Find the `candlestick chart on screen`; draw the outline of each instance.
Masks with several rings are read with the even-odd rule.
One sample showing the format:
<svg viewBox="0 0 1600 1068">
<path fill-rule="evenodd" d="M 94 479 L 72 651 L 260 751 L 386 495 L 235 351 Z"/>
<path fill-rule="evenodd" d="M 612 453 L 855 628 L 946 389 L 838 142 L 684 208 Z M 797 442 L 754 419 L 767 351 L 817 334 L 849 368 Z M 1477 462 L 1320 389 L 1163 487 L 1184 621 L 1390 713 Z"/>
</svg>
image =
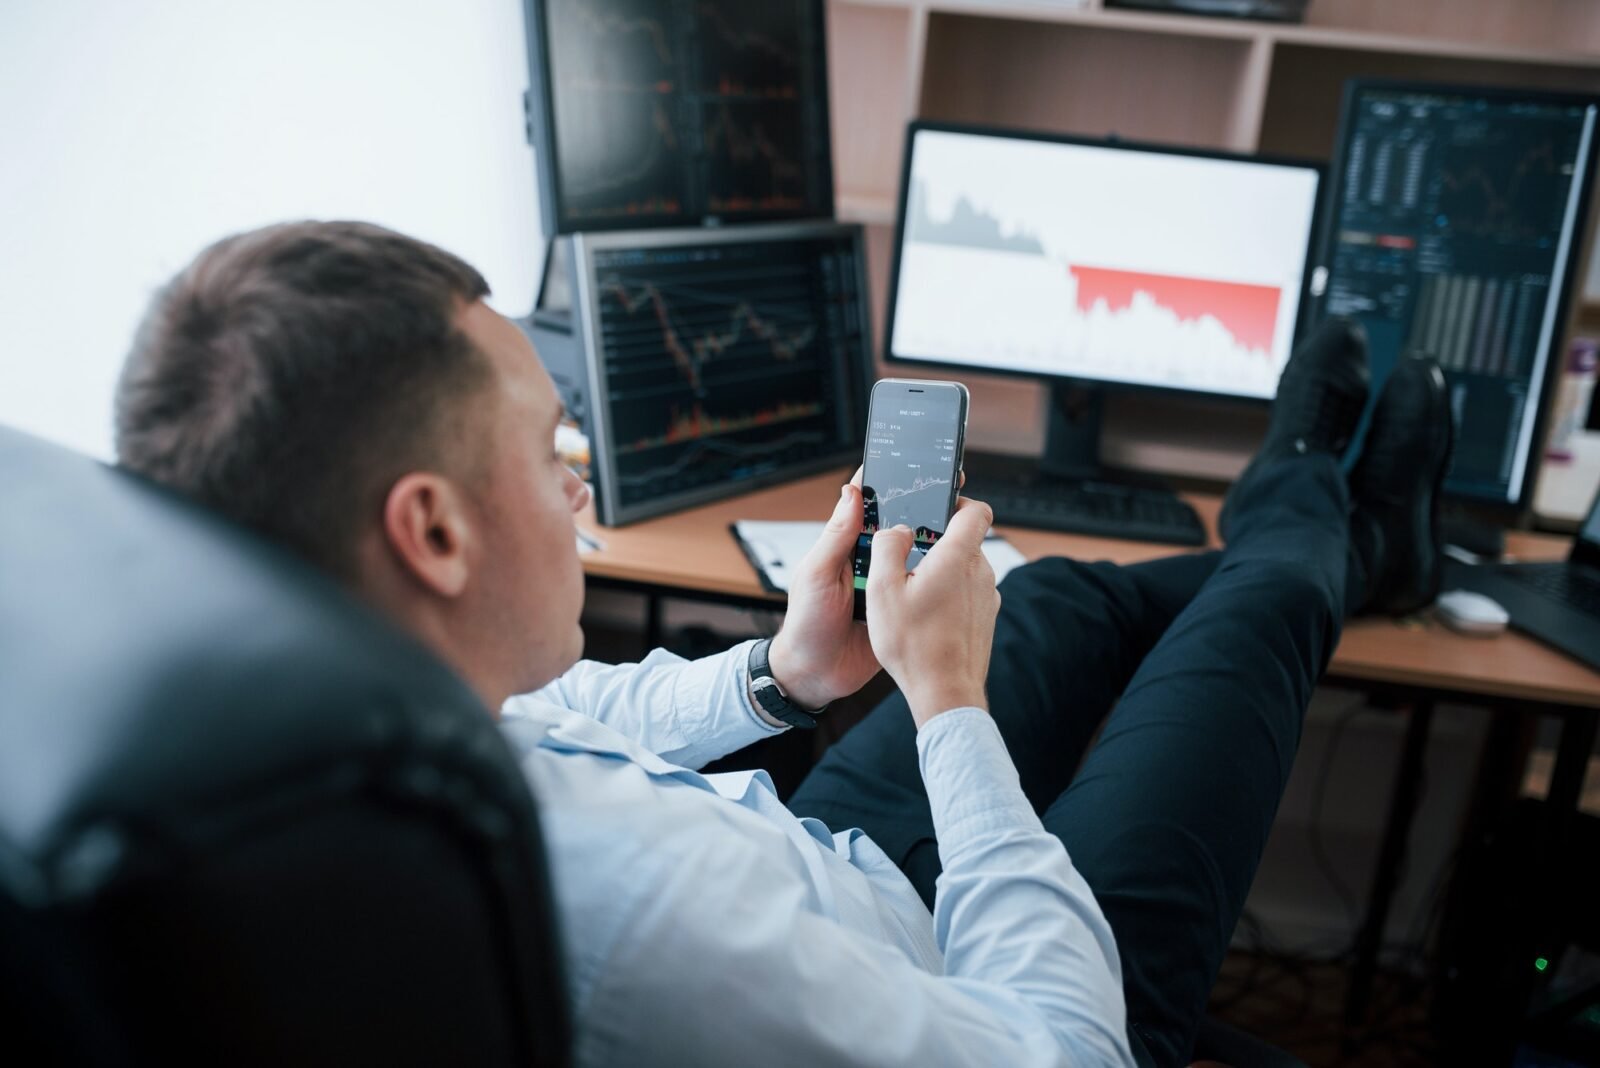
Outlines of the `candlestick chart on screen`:
<svg viewBox="0 0 1600 1068">
<path fill-rule="evenodd" d="M 550 78 L 563 215 L 577 228 L 595 225 L 648 225 L 715 217 L 744 218 L 830 214 L 831 179 L 821 23 L 814 0 L 547 0 Z"/>
<path fill-rule="evenodd" d="M 716 252 L 676 252 L 651 257 L 623 254 L 597 260 L 596 291 L 616 485 L 621 503 L 755 475 L 837 451 L 843 414 L 832 401 L 841 374 L 843 303 L 835 263 L 822 266 L 802 247 L 775 245 Z"/>
</svg>

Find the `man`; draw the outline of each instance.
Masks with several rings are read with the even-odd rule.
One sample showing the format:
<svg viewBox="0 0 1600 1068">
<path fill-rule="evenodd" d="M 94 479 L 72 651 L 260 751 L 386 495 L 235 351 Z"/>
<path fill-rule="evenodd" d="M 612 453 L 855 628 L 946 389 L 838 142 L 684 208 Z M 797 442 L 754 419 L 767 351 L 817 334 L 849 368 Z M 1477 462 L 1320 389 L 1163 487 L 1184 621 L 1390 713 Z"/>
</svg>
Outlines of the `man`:
<svg viewBox="0 0 1600 1068">
<path fill-rule="evenodd" d="M 858 487 L 845 485 L 821 540 L 801 567 L 778 638 L 689 663 L 657 650 L 637 666 L 578 663 L 583 583 L 571 524 L 586 492 L 553 451 L 558 399 L 522 332 L 487 308 L 482 277 L 450 254 L 370 225 L 301 223 L 248 233 L 213 245 L 157 295 L 125 366 L 116 412 L 120 461 L 294 547 L 439 652 L 502 718 L 542 806 L 565 939 L 580 1064 L 1182 1064 L 1292 765 L 1302 713 L 1349 609 L 1415 607 L 1439 582 L 1431 503 L 1449 451 L 1449 416 L 1437 368 L 1413 359 L 1390 376 L 1349 489 L 1338 464 L 1368 397 L 1364 342 L 1343 324 L 1321 334 L 1289 363 L 1263 450 L 1232 492 L 1223 520 L 1228 550 L 1125 568 L 1045 560 L 1007 578 L 1005 613 L 979 546 L 991 519 L 986 505 L 963 499 L 947 533 L 912 575 L 902 570 L 911 532 L 896 528 L 876 535 L 865 628 L 851 621 L 851 554 L 862 506 Z M 836 745 L 785 809 L 762 773 L 702 777 L 691 769 L 783 728 L 750 693 L 764 655 L 792 707 L 817 710 L 886 669 L 900 690 Z M 1073 774 L 1103 717 L 1099 741 Z"/>
</svg>

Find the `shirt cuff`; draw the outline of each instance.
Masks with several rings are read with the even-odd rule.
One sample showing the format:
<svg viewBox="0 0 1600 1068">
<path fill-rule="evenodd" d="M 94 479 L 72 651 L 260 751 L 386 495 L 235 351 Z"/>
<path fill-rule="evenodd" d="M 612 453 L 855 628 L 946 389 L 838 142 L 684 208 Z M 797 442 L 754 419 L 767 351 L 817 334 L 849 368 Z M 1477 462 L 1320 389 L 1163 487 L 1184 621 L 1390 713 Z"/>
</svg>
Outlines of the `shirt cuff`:
<svg viewBox="0 0 1600 1068">
<path fill-rule="evenodd" d="M 1020 786 L 1020 778 L 992 716 L 978 707 L 952 709 L 932 718 L 918 730 L 916 738 L 920 764 L 941 855 L 947 867 L 971 845 L 998 832 L 1026 829 L 1043 831 L 1042 825 Z"/>
</svg>

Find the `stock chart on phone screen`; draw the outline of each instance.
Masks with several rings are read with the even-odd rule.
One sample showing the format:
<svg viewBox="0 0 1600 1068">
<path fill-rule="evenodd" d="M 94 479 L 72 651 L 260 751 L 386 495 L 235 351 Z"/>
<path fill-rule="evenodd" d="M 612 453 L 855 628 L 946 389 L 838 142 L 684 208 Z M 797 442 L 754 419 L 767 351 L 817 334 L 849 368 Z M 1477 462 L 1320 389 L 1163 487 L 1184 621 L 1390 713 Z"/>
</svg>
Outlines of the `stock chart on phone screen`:
<svg viewBox="0 0 1600 1068">
<path fill-rule="evenodd" d="M 857 555 L 856 586 L 863 589 L 872 532 L 902 524 L 913 530 L 915 546 L 907 564 L 912 568 L 945 531 L 952 487 L 957 477 L 957 433 L 960 400 L 954 390 L 931 390 L 925 393 L 894 393 L 880 396 L 871 413 L 863 474 L 864 522 Z"/>
<path fill-rule="evenodd" d="M 712 216 L 730 219 L 831 215 L 831 179 L 821 16 L 814 0 L 547 0 L 550 74 L 563 228 L 660 225 Z"/>
<path fill-rule="evenodd" d="M 837 453 L 862 424 L 850 368 L 861 366 L 862 331 L 854 247 L 849 238 L 825 238 L 596 251 L 594 263 L 601 349 L 607 382 L 607 409 L 619 504 L 627 505 L 730 481 L 739 481 Z"/>
</svg>

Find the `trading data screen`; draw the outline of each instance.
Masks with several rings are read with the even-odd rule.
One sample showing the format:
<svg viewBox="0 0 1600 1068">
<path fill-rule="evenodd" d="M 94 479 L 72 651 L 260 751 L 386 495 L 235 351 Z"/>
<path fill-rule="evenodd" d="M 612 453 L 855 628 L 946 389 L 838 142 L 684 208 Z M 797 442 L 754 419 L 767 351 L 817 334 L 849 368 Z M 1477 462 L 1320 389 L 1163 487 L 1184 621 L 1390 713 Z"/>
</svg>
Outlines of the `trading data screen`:
<svg viewBox="0 0 1600 1068">
<path fill-rule="evenodd" d="M 1315 168 L 979 133 L 919 128 L 913 139 L 890 333 L 893 357 L 1103 382 L 1270 399 L 1292 346 L 1311 240 L 1319 177 Z"/>
<path fill-rule="evenodd" d="M 866 419 L 864 394 L 869 358 L 854 238 L 831 237 L 708 243 L 702 245 L 594 250 L 593 263 L 599 358 L 604 376 L 605 414 L 614 504 L 624 509 L 718 485 L 736 483 L 833 457 L 860 440 Z"/>
<path fill-rule="evenodd" d="M 909 389 L 887 382 L 880 384 L 870 414 L 863 468 L 863 527 L 854 556 L 854 588 L 864 590 L 870 566 L 872 534 L 881 529 L 903 524 L 913 532 L 913 548 L 905 564 L 913 569 L 946 529 L 952 490 L 958 477 L 961 394 L 954 388 Z"/>
<path fill-rule="evenodd" d="M 739 219 L 831 216 L 832 186 L 821 0 L 544 0 L 545 55 L 554 131 L 555 194 L 560 232 L 691 223 L 707 218 Z"/>
<path fill-rule="evenodd" d="M 1600 497 L 1591 506 L 1591 510 L 1582 527 L 1580 533 L 1581 540 L 1600 547 Z"/>
<path fill-rule="evenodd" d="M 1584 104 L 1368 86 L 1352 94 L 1345 113 L 1334 199 L 1324 311 L 1362 320 L 1370 342 L 1375 384 L 1388 374 L 1402 350 L 1418 349 L 1439 359 L 1450 385 L 1459 436 L 1446 488 L 1460 495 L 1511 504 L 1522 498 L 1535 422 L 1552 347 L 1559 343 L 1558 307 L 1573 265 L 1584 163 L 1593 131 L 1596 108 Z"/>
</svg>

